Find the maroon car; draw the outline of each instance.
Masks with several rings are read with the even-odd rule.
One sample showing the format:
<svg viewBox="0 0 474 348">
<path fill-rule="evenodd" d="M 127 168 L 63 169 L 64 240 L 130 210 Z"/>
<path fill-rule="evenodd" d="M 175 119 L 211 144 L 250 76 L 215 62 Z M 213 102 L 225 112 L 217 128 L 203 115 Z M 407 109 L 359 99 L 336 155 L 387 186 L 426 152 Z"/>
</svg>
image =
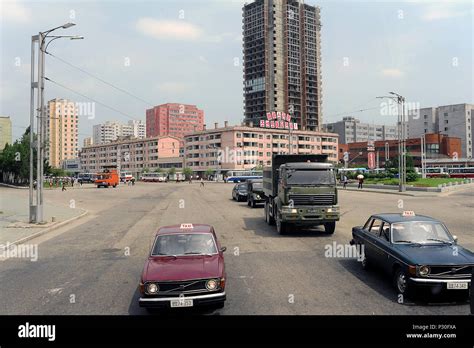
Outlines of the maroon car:
<svg viewBox="0 0 474 348">
<path fill-rule="evenodd" d="M 140 307 L 152 308 L 163 307 L 191 307 L 201 305 L 213 304 L 222 308 L 226 299 L 225 286 L 225 270 L 223 253 L 227 248 L 219 246 L 213 226 L 201 224 L 182 224 L 163 227 L 157 231 L 149 257 L 144 266 L 139 288 L 141 293 L 139 301 Z"/>
</svg>

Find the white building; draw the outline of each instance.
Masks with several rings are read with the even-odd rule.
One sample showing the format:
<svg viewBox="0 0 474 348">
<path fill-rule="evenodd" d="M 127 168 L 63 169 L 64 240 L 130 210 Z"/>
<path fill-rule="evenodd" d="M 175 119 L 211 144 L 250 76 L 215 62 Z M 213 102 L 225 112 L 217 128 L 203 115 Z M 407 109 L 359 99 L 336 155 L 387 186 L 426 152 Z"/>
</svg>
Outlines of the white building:
<svg viewBox="0 0 474 348">
<path fill-rule="evenodd" d="M 339 136 L 339 142 L 342 144 L 347 144 L 357 142 L 359 142 L 389 140 L 395 140 L 397 137 L 397 125 L 385 125 L 366 123 L 361 123 L 359 119 L 352 117 L 344 117 L 341 121 L 325 124 L 323 128 L 328 132 L 337 133 Z"/>
<path fill-rule="evenodd" d="M 413 138 L 420 137 L 424 134 L 429 133 L 438 133 L 447 135 L 451 137 L 461 137 L 462 157 L 468 158 L 472 158 L 473 153 L 472 148 L 473 134 L 472 130 L 474 123 L 472 116 L 472 112 L 474 108 L 474 104 L 459 104 L 425 108 L 420 109 L 419 117 L 409 117 L 407 123 L 408 127 L 408 138 Z"/>
<path fill-rule="evenodd" d="M 143 121 L 131 120 L 127 124 L 123 124 L 118 122 L 112 122 L 108 121 L 102 124 L 94 125 L 93 128 L 93 144 L 103 144 L 115 141 L 118 137 L 127 136 L 131 136 L 137 138 L 142 139 L 146 137 L 146 125 Z"/>
</svg>

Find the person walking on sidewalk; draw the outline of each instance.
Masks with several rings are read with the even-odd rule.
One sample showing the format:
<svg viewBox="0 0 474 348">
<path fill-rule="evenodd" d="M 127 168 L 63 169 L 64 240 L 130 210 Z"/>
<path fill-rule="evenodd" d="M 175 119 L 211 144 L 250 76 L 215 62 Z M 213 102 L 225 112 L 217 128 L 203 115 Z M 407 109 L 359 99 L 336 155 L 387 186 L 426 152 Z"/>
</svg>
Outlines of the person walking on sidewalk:
<svg viewBox="0 0 474 348">
<path fill-rule="evenodd" d="M 346 188 L 348 182 L 348 179 L 346 175 L 343 175 L 343 181 L 342 179 L 343 183 L 343 189 L 347 189 Z"/>
<path fill-rule="evenodd" d="M 358 189 L 363 189 L 364 176 L 361 174 L 360 173 L 357 177 L 358 181 Z"/>
<path fill-rule="evenodd" d="M 200 182 L 200 186 L 203 187 L 204 187 L 204 182 L 203 177 L 201 177 Z"/>
<path fill-rule="evenodd" d="M 66 185 L 64 181 L 62 184 L 62 191 L 66 191 L 66 186 L 64 185 Z"/>
</svg>

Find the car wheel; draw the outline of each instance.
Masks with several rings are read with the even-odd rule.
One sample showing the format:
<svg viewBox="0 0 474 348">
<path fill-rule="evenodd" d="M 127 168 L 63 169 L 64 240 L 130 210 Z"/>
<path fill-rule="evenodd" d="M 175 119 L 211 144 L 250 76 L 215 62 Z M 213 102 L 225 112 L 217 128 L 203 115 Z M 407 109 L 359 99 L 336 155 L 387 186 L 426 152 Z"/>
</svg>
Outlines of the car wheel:
<svg viewBox="0 0 474 348">
<path fill-rule="evenodd" d="M 251 200 L 247 200 L 247 204 L 250 208 L 251 204 Z"/>
<path fill-rule="evenodd" d="M 410 293 L 411 288 L 409 282 L 409 278 L 407 274 L 400 268 L 399 268 L 395 271 L 394 276 L 394 284 L 395 288 L 397 291 L 397 293 L 403 295 L 408 296 Z"/>
<path fill-rule="evenodd" d="M 252 208 L 256 208 L 256 203 L 253 199 L 251 203 Z"/>
<path fill-rule="evenodd" d="M 329 222 L 324 224 L 325 232 L 327 234 L 331 234 L 331 235 L 335 232 L 336 222 Z"/>
<path fill-rule="evenodd" d="M 276 219 L 277 232 L 281 235 L 285 235 L 287 232 L 287 223 L 283 222 L 280 215 L 279 213 Z"/>
</svg>

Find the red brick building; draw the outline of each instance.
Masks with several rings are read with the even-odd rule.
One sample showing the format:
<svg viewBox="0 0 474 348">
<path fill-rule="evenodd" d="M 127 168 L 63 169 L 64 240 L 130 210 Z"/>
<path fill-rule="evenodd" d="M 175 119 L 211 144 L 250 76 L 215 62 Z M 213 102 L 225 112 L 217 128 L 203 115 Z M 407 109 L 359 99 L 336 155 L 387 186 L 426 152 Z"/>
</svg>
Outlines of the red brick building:
<svg viewBox="0 0 474 348">
<path fill-rule="evenodd" d="M 441 134 L 425 134 L 426 144 L 426 155 L 427 159 L 443 159 L 456 157 L 461 159 L 462 153 L 461 139 L 456 137 L 451 137 Z M 339 144 L 338 160 L 343 163 L 344 152 L 348 152 L 349 156 L 350 166 L 354 166 L 367 167 L 368 159 L 367 142 L 358 142 L 347 144 Z M 390 140 L 386 141 L 378 141 L 374 142 L 376 156 L 378 153 L 379 163 L 379 167 L 384 167 L 386 158 L 391 159 L 398 157 L 398 140 Z M 414 166 L 421 166 L 421 138 L 406 139 L 406 146 L 408 154 L 412 156 L 414 161 Z M 386 153 L 386 148 L 389 151 Z"/>
<path fill-rule="evenodd" d="M 194 105 L 189 105 L 173 103 L 162 104 L 146 111 L 146 133 L 148 137 L 165 136 L 171 136 L 176 137 L 182 140 L 185 134 L 188 134 L 197 131 L 202 131 L 204 126 L 204 111 L 199 109 Z"/>
</svg>

